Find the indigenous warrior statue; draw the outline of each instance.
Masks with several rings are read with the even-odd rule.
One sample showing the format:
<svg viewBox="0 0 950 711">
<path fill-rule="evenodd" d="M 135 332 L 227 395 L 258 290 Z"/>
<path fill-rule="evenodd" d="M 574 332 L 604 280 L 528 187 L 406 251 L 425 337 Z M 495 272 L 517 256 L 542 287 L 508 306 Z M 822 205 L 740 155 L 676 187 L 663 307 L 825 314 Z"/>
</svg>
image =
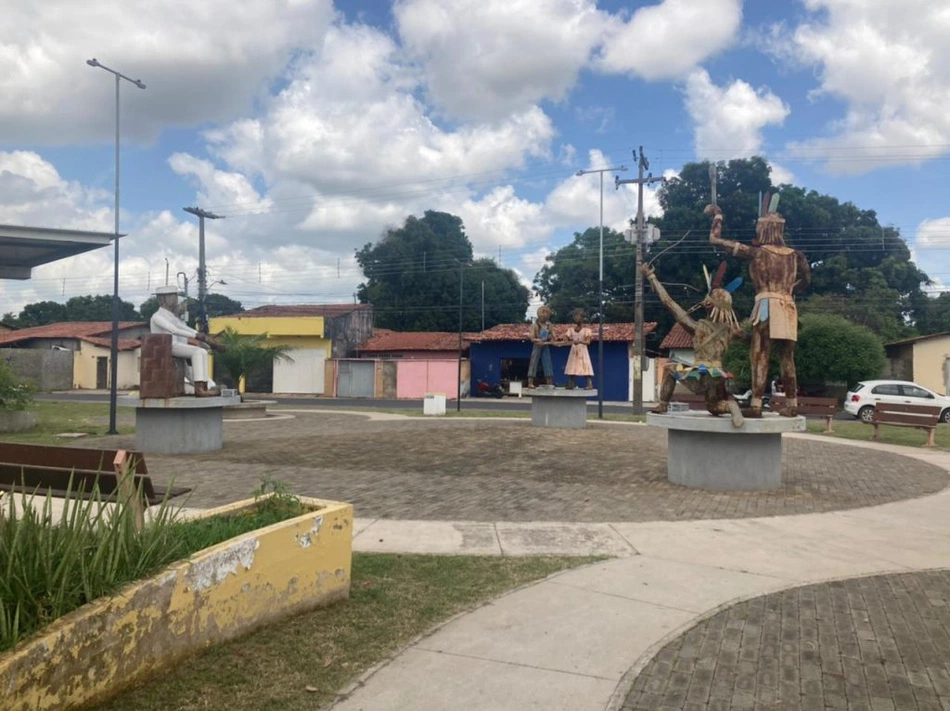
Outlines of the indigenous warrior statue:
<svg viewBox="0 0 950 711">
<path fill-rule="evenodd" d="M 209 363 L 208 352 L 202 346 L 189 344 L 187 339 L 194 339 L 218 351 L 225 350 L 215 340 L 187 325 L 179 316 L 178 294 L 176 286 L 159 286 L 156 290 L 159 307 L 150 320 L 150 331 L 154 334 L 170 334 L 172 338 L 172 356 L 188 360 L 189 365 L 186 369 L 186 377 L 193 384 L 195 397 L 209 397 L 219 395 L 219 390 L 209 376 Z"/>
<path fill-rule="evenodd" d="M 670 362 L 664 366 L 660 388 L 659 402 L 653 413 L 667 413 L 676 384 L 681 383 L 695 394 L 705 395 L 707 409 L 712 415 L 731 414 L 733 427 L 742 427 L 743 418 L 739 405 L 727 391 L 726 382 L 733 376 L 722 368 L 722 357 L 733 338 L 743 334 L 732 308 L 731 293 L 720 285 L 727 264 L 722 263 L 712 282 L 706 282 L 710 292 L 701 303 L 708 311 L 708 318 L 695 320 L 671 298 L 656 276 L 652 267 L 648 264 L 642 265 L 641 270 L 662 303 L 672 312 L 676 319 L 693 337 L 695 356 L 693 365 Z"/>
<path fill-rule="evenodd" d="M 776 211 L 778 195 L 771 198 L 767 192 L 757 224 L 756 236 L 751 245 L 721 238 L 723 214 L 717 205 L 708 205 L 704 210 L 713 220 L 709 238 L 710 243 L 728 250 L 733 256 L 750 260 L 749 273 L 756 291 L 755 304 L 751 315 L 752 329 L 750 354 L 751 366 L 752 395 L 748 415 L 755 417 L 761 416 L 762 400 L 767 385 L 771 343 L 776 343 L 786 404 L 779 414 L 790 417 L 797 416 L 797 379 L 794 356 L 798 327 L 797 311 L 793 294 L 809 284 L 811 277 L 810 265 L 802 252 L 786 247 L 784 240 L 785 221 Z"/>
<path fill-rule="evenodd" d="M 532 343 L 532 351 L 530 356 L 528 374 L 528 388 L 536 388 L 535 380 L 539 363 L 540 362 L 543 376 L 547 385 L 553 385 L 554 368 L 550 349 L 554 343 L 553 332 L 553 327 L 550 322 L 551 310 L 548 306 L 540 306 L 537 312 L 537 320 L 530 326 L 529 337 Z"/>
</svg>

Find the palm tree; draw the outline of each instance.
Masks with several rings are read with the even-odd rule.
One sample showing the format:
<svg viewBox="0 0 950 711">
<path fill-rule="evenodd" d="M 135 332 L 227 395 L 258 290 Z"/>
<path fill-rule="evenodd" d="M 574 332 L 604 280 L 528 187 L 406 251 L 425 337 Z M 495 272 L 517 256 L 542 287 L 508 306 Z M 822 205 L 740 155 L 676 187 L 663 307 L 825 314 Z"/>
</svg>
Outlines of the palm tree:
<svg viewBox="0 0 950 711">
<path fill-rule="evenodd" d="M 272 366 L 275 361 L 284 359 L 294 362 L 288 354 L 289 347 L 283 346 L 266 345 L 267 334 L 249 335 L 241 335 L 229 326 L 216 337 L 225 350 L 215 356 L 216 361 L 241 390 L 240 384 L 252 372 Z M 243 390 L 240 394 L 243 402 L 244 395 Z"/>
</svg>

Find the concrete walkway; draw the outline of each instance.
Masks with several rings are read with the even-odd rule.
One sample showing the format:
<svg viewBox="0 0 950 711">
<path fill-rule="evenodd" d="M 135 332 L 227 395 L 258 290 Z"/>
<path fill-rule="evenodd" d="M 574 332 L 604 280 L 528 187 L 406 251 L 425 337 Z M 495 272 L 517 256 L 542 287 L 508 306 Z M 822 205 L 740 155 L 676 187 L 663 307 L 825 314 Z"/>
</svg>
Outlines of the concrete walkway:
<svg viewBox="0 0 950 711">
<path fill-rule="evenodd" d="M 360 520 L 354 542 L 356 550 L 515 555 L 546 553 L 569 554 L 603 554 L 620 557 L 563 573 L 509 594 L 448 623 L 359 680 L 333 707 L 336 711 L 440 710 L 566 709 L 587 710 L 619 709 L 634 678 L 661 646 L 703 618 L 737 601 L 802 584 L 873 574 L 950 567 L 950 489 L 928 497 L 847 511 L 779 517 L 675 522 L 568 524 L 425 522 Z M 885 450 L 924 460 L 950 470 L 950 453 L 853 442 L 854 446 Z"/>
</svg>

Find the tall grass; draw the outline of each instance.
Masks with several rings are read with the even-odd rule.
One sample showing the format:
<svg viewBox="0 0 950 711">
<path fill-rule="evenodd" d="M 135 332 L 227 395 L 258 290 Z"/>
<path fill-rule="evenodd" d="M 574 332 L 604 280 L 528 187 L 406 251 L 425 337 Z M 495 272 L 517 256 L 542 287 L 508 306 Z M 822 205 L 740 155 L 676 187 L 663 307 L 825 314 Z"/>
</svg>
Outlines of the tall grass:
<svg viewBox="0 0 950 711">
<path fill-rule="evenodd" d="M 225 517 L 187 521 L 177 521 L 178 509 L 165 502 L 151 509 L 148 522 L 141 531 L 137 530 L 134 507 L 120 501 L 106 506 L 97 487 L 86 497 L 66 496 L 60 515 L 54 514 L 52 497 L 39 498 L 31 494 L 10 495 L 0 519 L 0 651 L 8 649 L 59 617 L 130 582 L 147 576 L 176 560 L 240 534 L 298 515 L 303 509 L 295 497 L 274 489 L 270 496 L 260 499 L 254 512 Z"/>
</svg>

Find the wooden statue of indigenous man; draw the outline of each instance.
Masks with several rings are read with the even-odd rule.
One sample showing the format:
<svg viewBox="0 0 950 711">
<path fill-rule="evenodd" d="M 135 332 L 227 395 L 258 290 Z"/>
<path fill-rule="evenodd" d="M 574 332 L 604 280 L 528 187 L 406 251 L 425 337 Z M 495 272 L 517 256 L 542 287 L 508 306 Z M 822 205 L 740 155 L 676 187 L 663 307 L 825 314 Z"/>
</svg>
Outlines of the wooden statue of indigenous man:
<svg viewBox="0 0 950 711">
<path fill-rule="evenodd" d="M 728 391 L 726 385 L 733 376 L 722 368 L 723 355 L 733 338 L 743 334 L 732 307 L 732 298 L 730 292 L 720 286 L 726 266 L 723 262 L 711 283 L 709 292 L 702 304 L 708 311 L 708 317 L 697 321 L 671 298 L 656 276 L 652 267 L 645 263 L 640 269 L 661 301 L 673 314 L 678 322 L 693 336 L 695 357 L 693 365 L 671 362 L 664 366 L 660 388 L 658 406 L 651 411 L 658 414 L 667 412 L 676 384 L 681 383 L 695 394 L 705 395 L 707 409 L 712 415 L 731 414 L 733 427 L 742 427 L 743 417 L 738 404 Z"/>
<path fill-rule="evenodd" d="M 798 327 L 797 311 L 793 293 L 807 286 L 811 278 L 810 266 L 804 254 L 785 245 L 784 236 L 785 220 L 775 211 L 778 195 L 771 199 L 767 193 L 757 223 L 756 236 L 751 245 L 721 238 L 723 214 L 717 205 L 708 205 L 704 210 L 713 220 L 709 238 L 710 243 L 728 250 L 733 256 L 749 260 L 750 277 L 756 290 L 755 305 L 751 316 L 752 330 L 750 354 L 752 394 L 748 415 L 761 417 L 762 399 L 767 386 L 771 345 L 775 344 L 779 357 L 781 377 L 786 395 L 786 404 L 779 414 L 790 417 L 797 416 L 797 379 L 794 356 Z"/>
</svg>

